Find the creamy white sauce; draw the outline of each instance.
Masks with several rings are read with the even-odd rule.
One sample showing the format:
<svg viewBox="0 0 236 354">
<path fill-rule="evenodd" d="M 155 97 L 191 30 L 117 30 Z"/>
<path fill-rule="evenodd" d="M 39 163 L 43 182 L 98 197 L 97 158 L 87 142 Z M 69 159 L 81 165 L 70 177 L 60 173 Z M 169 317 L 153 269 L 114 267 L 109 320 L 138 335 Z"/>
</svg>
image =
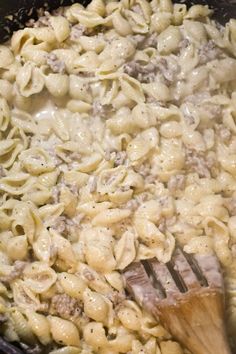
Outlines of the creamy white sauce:
<svg viewBox="0 0 236 354">
<path fill-rule="evenodd" d="M 40 120 L 47 119 L 51 119 L 54 117 L 54 113 L 57 109 L 56 105 L 55 104 L 52 100 L 50 96 L 50 98 L 45 94 L 43 94 L 36 97 L 32 100 L 32 107 L 29 113 L 30 113 L 36 122 L 39 122 Z"/>
</svg>

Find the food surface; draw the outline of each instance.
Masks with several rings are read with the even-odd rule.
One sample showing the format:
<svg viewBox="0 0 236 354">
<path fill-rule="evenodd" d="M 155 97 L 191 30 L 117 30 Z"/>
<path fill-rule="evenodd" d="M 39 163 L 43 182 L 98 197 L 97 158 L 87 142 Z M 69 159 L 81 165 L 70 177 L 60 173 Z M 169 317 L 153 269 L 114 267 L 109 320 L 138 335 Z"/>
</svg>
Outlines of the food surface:
<svg viewBox="0 0 236 354">
<path fill-rule="evenodd" d="M 178 344 L 155 318 L 144 311 L 125 293 L 122 272 L 132 261 L 155 257 L 162 262 L 169 262 L 176 244 L 180 245 L 186 253 L 201 254 L 215 253 L 224 271 L 227 306 L 226 316 L 232 343 L 236 332 L 236 111 L 236 20 L 232 19 L 224 28 L 210 18 L 212 12 L 207 6 L 195 5 L 188 10 L 184 4 L 173 4 L 168 0 L 132 0 L 112 1 L 94 0 L 85 8 L 79 4 L 42 14 L 38 21 L 30 21 L 27 27 L 16 32 L 8 44 L 0 46 L 0 333 L 9 341 L 20 342 L 26 353 L 77 354 L 113 354 L 118 353 L 141 354 L 188 354 L 187 350 Z"/>
</svg>

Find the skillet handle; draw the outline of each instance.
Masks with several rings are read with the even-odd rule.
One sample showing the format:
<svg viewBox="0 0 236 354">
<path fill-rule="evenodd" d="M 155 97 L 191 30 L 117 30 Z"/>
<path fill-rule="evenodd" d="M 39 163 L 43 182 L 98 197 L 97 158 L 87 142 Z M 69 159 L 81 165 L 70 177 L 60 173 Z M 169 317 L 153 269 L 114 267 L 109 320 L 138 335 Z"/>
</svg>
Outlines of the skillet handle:
<svg viewBox="0 0 236 354">
<path fill-rule="evenodd" d="M 24 354 L 23 351 L 9 343 L 2 338 L 0 336 L 0 353 L 7 354 Z"/>
</svg>

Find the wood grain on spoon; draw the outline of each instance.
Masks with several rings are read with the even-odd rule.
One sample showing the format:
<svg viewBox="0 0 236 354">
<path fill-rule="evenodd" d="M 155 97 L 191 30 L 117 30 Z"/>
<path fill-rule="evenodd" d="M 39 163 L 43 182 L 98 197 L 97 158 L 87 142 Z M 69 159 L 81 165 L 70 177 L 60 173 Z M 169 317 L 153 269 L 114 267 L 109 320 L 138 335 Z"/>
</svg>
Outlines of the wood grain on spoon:
<svg viewBox="0 0 236 354">
<path fill-rule="evenodd" d="M 184 254 L 180 249 L 176 249 L 171 261 L 167 264 L 161 263 L 154 259 L 134 263 L 127 267 L 124 274 L 127 289 L 134 297 L 139 304 L 161 321 L 174 338 L 194 354 L 231 354 L 226 333 L 224 317 L 224 292 L 223 279 L 220 267 L 216 257 L 212 255 L 199 255 L 191 256 Z"/>
</svg>

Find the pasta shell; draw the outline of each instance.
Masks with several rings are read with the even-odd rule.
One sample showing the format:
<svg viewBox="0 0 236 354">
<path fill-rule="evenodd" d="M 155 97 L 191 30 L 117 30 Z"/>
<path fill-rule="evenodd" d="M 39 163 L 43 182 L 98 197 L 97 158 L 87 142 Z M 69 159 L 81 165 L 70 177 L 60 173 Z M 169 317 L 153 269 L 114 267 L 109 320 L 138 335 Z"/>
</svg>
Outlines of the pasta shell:
<svg viewBox="0 0 236 354">
<path fill-rule="evenodd" d="M 22 341 L 28 344 L 34 344 L 36 339 L 27 321 L 23 315 L 17 308 L 13 308 L 10 313 L 11 319 L 12 319 L 15 330 L 19 337 Z"/>
<path fill-rule="evenodd" d="M 25 267 L 23 274 L 24 275 L 24 279 L 26 286 L 34 292 L 39 294 L 44 292 L 46 291 L 56 282 L 57 278 L 56 272 L 51 268 L 42 262 L 33 262 Z"/>
<path fill-rule="evenodd" d="M 111 286 L 107 283 L 104 277 L 104 276 L 97 272 L 86 264 L 82 263 L 79 263 L 78 267 L 78 271 L 83 280 L 88 283 L 89 281 L 89 287 L 94 290 L 102 294 L 109 294 L 112 290 Z"/>
<path fill-rule="evenodd" d="M 106 323 L 108 318 L 107 319 L 108 315 L 109 308 L 107 304 L 107 303 L 102 295 L 95 292 L 93 292 L 87 288 L 83 293 L 84 311 L 87 316 L 91 318 L 97 322 L 101 322 Z"/>
<path fill-rule="evenodd" d="M 131 25 L 132 31 L 135 33 L 145 34 L 146 33 L 149 31 L 149 27 L 142 15 L 139 14 L 132 11 L 127 10 L 126 12 L 126 16 L 129 21 L 129 22 Z"/>
<path fill-rule="evenodd" d="M 86 288 L 86 284 L 82 278 L 78 275 L 71 274 L 64 272 L 63 272 L 58 275 L 58 277 L 59 281 L 65 293 L 72 297 L 77 298 L 81 300 L 83 299 L 83 294 Z"/>
<path fill-rule="evenodd" d="M 44 345 L 48 345 L 51 341 L 50 328 L 49 323 L 46 317 L 31 310 L 26 310 L 25 312 L 27 317 L 29 326 L 40 342 Z"/>
<path fill-rule="evenodd" d="M 42 74 L 39 68 L 35 67 L 31 62 L 27 62 L 18 72 L 17 76 L 16 77 L 16 82 L 18 86 L 18 88 L 22 96 L 27 97 L 28 97 L 36 93 L 38 93 L 42 91 L 44 86 L 44 79 Z"/>
<path fill-rule="evenodd" d="M 0 190 L 8 193 L 11 195 L 21 195 L 25 193 L 31 188 L 35 181 L 34 178 L 30 177 L 30 175 L 26 173 L 20 172 L 21 173 L 16 173 L 13 175 L 9 175 L 0 179 Z"/>
<path fill-rule="evenodd" d="M 136 256 L 135 237 L 133 233 L 128 231 L 126 231 L 121 237 L 119 241 L 116 244 L 114 248 L 114 252 L 117 264 L 117 269 L 121 269 L 121 270 L 128 266 L 134 260 Z"/>
<path fill-rule="evenodd" d="M 54 31 L 55 36 L 58 42 L 60 43 L 67 39 L 69 36 L 70 32 L 70 28 L 68 20 L 65 17 L 61 16 L 51 16 L 50 19 L 50 23 Z"/>
<path fill-rule="evenodd" d="M 130 330 L 135 330 L 139 331 L 141 326 L 140 319 L 141 321 L 142 314 L 139 308 L 136 306 L 130 301 L 125 301 L 122 305 L 118 311 L 117 315 L 119 319 L 124 327 Z"/>
<path fill-rule="evenodd" d="M 23 145 L 21 144 L 20 143 L 18 139 L 7 139 L 0 142 L 0 161 L 1 165 L 5 168 L 8 168 L 12 166 L 12 165 L 15 161 L 18 155 L 22 150 L 23 149 Z"/>
<path fill-rule="evenodd" d="M 69 77 L 66 75 L 54 73 L 55 74 L 50 73 L 49 75 L 45 77 L 45 85 L 50 94 L 54 97 L 62 97 L 66 95 L 69 89 Z"/>
<path fill-rule="evenodd" d="M 126 36 L 130 34 L 132 34 L 132 28 L 128 21 L 122 16 L 119 10 L 115 11 L 114 11 L 112 15 L 112 22 L 115 29 L 121 36 Z"/>
<path fill-rule="evenodd" d="M 97 350 L 99 348 L 107 347 L 108 345 L 108 343 L 102 323 L 95 322 L 91 322 L 86 325 L 85 326 L 83 332 L 84 338 L 87 344 L 91 346 L 94 350 Z"/>
<path fill-rule="evenodd" d="M 52 335 L 53 338 L 56 343 L 71 346 L 79 347 L 80 343 L 79 331 L 78 330 L 75 325 L 71 322 L 60 318 L 55 316 L 48 316 L 48 318 Z"/>
<path fill-rule="evenodd" d="M 8 67 L 9 65 L 13 63 L 14 59 L 13 53 L 11 51 L 7 46 L 1 45 L 0 46 L 0 59 L 1 57 L 0 64 L 0 69 Z"/>
<path fill-rule="evenodd" d="M 40 307 L 40 302 L 38 296 L 33 293 L 26 285 L 23 280 L 17 280 L 11 285 L 13 293 L 14 302 L 20 307 L 24 308 L 25 309 L 29 309 L 29 308 L 35 311 Z"/>
<path fill-rule="evenodd" d="M 109 192 L 115 192 L 115 189 L 116 191 L 118 185 L 122 182 L 126 175 L 126 168 L 123 166 L 119 166 L 117 167 L 112 169 L 104 170 L 100 175 L 98 179 L 97 186 L 97 191 L 103 195 Z"/>
<path fill-rule="evenodd" d="M 9 107 L 5 98 L 0 98 L 0 131 L 5 131 L 7 129 L 10 119 L 10 112 Z M 0 50 L 1 52 L 1 48 Z"/>
<path fill-rule="evenodd" d="M 87 7 L 87 10 L 93 12 L 94 12 L 103 17 L 104 15 L 105 17 L 106 9 L 106 8 L 103 0 L 92 0 Z"/>
<path fill-rule="evenodd" d="M 134 101 L 138 103 L 144 102 L 145 101 L 145 97 L 143 91 L 142 86 L 140 83 L 140 82 L 126 74 L 123 74 L 120 78 L 120 82 L 121 88 L 124 94 L 129 98 Z"/>
</svg>

